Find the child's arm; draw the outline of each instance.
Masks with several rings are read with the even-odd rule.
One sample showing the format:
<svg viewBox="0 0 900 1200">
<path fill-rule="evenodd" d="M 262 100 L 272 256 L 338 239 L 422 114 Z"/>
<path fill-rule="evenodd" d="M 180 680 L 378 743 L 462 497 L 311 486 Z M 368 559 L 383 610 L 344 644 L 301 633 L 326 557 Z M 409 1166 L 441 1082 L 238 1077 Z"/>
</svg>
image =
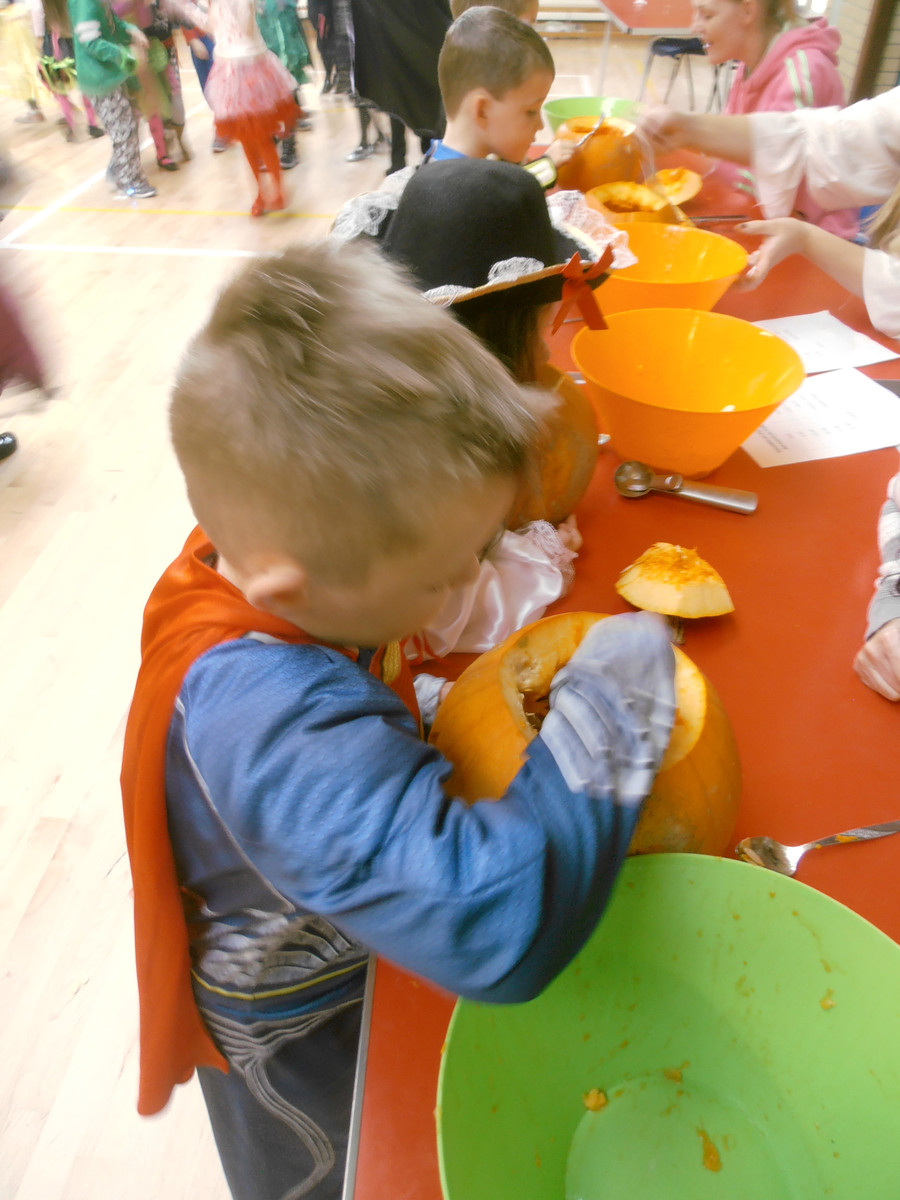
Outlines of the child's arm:
<svg viewBox="0 0 900 1200">
<path fill-rule="evenodd" d="M 74 37 L 89 55 L 100 62 L 112 63 L 124 72 L 133 73 L 138 62 L 132 46 L 146 46 L 146 40 L 136 27 L 128 25 L 112 14 L 115 29 L 123 40 L 121 44 L 102 37 L 102 30 L 99 6 L 92 0 L 70 0 L 69 6 Z"/>
<path fill-rule="evenodd" d="M 888 496 L 881 513 L 878 530 L 881 562 L 875 593 L 869 606 L 867 641 L 857 655 L 854 665 L 863 682 L 880 694 L 891 700 L 900 700 L 900 512 L 892 497 L 900 491 L 900 474 L 889 485 Z"/>
<path fill-rule="evenodd" d="M 380 953 L 457 993 L 505 1003 L 536 996 L 583 945 L 604 909 L 667 743 L 674 712 L 674 657 L 659 619 L 637 614 L 599 622 L 554 684 L 550 714 L 504 799 L 467 806 L 443 793 L 450 766 L 435 750 L 418 740 L 412 719 L 393 693 L 338 654 L 321 647 L 222 646 L 194 664 L 181 694 L 185 742 L 181 768 L 257 871 L 292 904 L 320 914 Z M 170 764 L 169 792 L 180 792 Z"/>
<path fill-rule="evenodd" d="M 163 0 L 162 6 L 163 10 L 167 15 L 208 35 L 213 33 L 209 9 L 201 7 L 192 0 Z"/>
</svg>

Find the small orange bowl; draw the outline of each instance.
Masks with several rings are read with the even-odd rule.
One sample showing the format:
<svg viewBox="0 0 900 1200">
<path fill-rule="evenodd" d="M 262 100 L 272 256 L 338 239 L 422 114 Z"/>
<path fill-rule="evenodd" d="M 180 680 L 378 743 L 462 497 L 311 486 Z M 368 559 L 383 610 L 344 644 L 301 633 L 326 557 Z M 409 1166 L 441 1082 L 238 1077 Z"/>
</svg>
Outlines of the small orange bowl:
<svg viewBox="0 0 900 1200">
<path fill-rule="evenodd" d="M 663 224 L 652 221 L 622 224 L 627 230 L 629 246 L 639 261 L 631 267 L 613 271 L 596 296 L 605 315 L 640 308 L 676 307 L 710 311 L 747 265 L 747 251 L 738 243 L 722 235 L 688 225 Z"/>
<path fill-rule="evenodd" d="M 624 459 L 637 459 L 662 472 L 678 472 L 689 478 L 699 478 L 718 468 L 784 399 L 797 389 L 806 375 L 798 354 L 779 337 L 732 316 L 680 308 L 635 309 L 610 316 L 607 330 L 581 329 L 572 342 L 572 355 L 599 413 L 601 428 L 609 435 L 612 448 Z"/>
</svg>

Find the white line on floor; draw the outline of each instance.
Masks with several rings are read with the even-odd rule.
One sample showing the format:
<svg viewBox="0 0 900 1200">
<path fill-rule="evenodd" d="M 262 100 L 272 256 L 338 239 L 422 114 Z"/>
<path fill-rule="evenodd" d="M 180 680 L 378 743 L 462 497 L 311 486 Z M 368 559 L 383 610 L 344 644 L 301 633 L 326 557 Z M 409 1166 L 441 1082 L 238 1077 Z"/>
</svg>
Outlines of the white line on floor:
<svg viewBox="0 0 900 1200">
<path fill-rule="evenodd" d="M 51 252 L 55 254 L 72 253 L 124 255 L 200 257 L 219 258 L 250 258 L 263 256 L 275 251 L 179 247 L 139 246 L 80 245 L 46 243 L 6 244 L 0 241 L 0 250 Z"/>
<path fill-rule="evenodd" d="M 105 169 L 96 173 L 24 222 L 10 234 L 0 240 L 0 248 L 10 246 L 22 236 L 64 207 L 70 204 L 79 196 L 105 178 Z M 207 105 L 203 102 L 198 104 L 186 113 L 186 118 L 206 109 Z M 152 138 L 149 137 L 142 142 L 140 147 L 142 151 L 152 144 Z"/>
</svg>

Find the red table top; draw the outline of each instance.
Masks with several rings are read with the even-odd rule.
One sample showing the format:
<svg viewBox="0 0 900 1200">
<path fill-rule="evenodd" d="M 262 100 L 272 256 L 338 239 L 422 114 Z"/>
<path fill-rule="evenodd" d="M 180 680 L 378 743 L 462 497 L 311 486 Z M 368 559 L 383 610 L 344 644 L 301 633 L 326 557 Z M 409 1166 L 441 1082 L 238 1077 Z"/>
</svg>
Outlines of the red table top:
<svg viewBox="0 0 900 1200">
<path fill-rule="evenodd" d="M 878 565 L 876 523 L 888 480 L 898 469 L 893 448 L 840 458 L 762 470 L 741 450 L 709 478 L 711 482 L 757 491 L 760 508 L 748 517 L 656 495 L 637 501 L 620 498 L 611 481 L 617 457 L 602 451 L 593 482 L 577 513 L 584 540 L 571 593 L 553 608 L 619 612 L 628 607 L 613 590 L 619 571 L 657 539 L 695 547 L 723 574 L 736 605 L 734 614 L 689 626 L 684 648 L 714 683 L 731 718 L 743 762 L 744 792 L 735 839 L 764 832 L 792 844 L 858 825 L 897 819 L 896 756 L 900 710 L 865 687 L 851 668 L 864 634 L 866 609 Z M 353 1200 L 441 1200 L 433 1116 L 441 1051 L 453 999 L 379 960 L 376 974 Z M 900 867 L 900 837 L 810 855 L 801 865 L 800 878 L 856 911 L 900 941 L 900 914 L 893 885 Z M 874 333 L 861 303 L 804 260 L 784 262 L 756 292 L 728 292 L 716 309 L 751 320 L 828 309 L 845 322 L 896 349 L 896 344 Z M 567 367 L 572 326 L 564 326 L 553 356 L 559 366 Z M 900 378 L 900 359 L 864 369 L 873 378 Z"/>
<path fill-rule="evenodd" d="M 611 20 L 621 32 L 658 35 L 688 36 L 692 35 L 693 7 L 691 0 L 624 0 L 595 0 L 599 7 L 605 11 Z"/>
</svg>

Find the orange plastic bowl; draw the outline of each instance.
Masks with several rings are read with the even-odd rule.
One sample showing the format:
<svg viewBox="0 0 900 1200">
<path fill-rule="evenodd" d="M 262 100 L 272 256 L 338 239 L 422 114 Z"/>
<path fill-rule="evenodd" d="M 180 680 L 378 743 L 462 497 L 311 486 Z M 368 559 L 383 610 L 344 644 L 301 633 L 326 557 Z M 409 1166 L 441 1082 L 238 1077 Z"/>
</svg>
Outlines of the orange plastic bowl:
<svg viewBox="0 0 900 1200">
<path fill-rule="evenodd" d="M 598 411 L 602 429 L 609 434 L 612 447 L 624 459 L 638 459 L 661 471 L 678 472 L 690 478 L 702 477 L 720 466 L 785 398 L 797 390 L 805 375 L 799 355 L 780 338 L 736 317 L 680 308 L 661 308 L 626 311 L 609 317 L 607 330 L 582 329 L 573 340 L 572 355 Z"/>
<path fill-rule="evenodd" d="M 639 261 L 635 265 L 613 272 L 598 293 L 600 306 L 605 314 L 640 308 L 675 307 L 710 310 L 747 265 L 747 251 L 728 237 L 687 225 L 649 223 L 626 224 L 629 246 Z"/>
</svg>

